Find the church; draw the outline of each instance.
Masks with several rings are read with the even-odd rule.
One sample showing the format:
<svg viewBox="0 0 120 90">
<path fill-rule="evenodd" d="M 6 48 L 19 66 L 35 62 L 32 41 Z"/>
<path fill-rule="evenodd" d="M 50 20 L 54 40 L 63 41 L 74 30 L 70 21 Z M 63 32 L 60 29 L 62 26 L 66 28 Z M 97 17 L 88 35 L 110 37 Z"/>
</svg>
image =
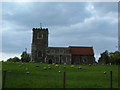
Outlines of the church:
<svg viewBox="0 0 120 90">
<path fill-rule="evenodd" d="M 48 37 L 49 31 L 48 33 L 48 28 L 34 28 L 32 29 L 33 33 L 32 39 L 31 54 L 31 62 L 39 62 L 53 64 L 53 63 L 58 64 L 91 64 L 95 63 L 95 60 L 93 47 L 80 46 L 76 46 L 60 47 L 48 47 Z"/>
</svg>

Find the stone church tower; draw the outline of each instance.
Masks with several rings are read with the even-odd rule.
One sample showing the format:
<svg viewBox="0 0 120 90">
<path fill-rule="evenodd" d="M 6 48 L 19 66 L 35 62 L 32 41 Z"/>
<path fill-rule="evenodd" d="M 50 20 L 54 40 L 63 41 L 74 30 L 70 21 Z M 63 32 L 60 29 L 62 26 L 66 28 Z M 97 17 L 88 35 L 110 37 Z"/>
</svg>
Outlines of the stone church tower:
<svg viewBox="0 0 120 90">
<path fill-rule="evenodd" d="M 44 61 L 46 58 L 46 51 L 48 50 L 46 50 L 48 46 L 48 28 L 35 28 L 31 29 L 33 30 L 32 45 L 31 56 L 32 54 L 31 59 L 31 61 L 40 62 L 44 62 Z"/>
</svg>

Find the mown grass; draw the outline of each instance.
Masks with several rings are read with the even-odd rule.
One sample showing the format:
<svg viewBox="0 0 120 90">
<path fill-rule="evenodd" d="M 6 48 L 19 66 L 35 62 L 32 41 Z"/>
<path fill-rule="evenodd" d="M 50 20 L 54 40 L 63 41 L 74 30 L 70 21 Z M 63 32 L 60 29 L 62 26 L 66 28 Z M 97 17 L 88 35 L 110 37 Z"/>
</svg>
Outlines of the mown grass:
<svg viewBox="0 0 120 90">
<path fill-rule="evenodd" d="M 50 65 L 51 69 L 44 70 L 43 67 L 48 67 L 49 64 L 33 63 L 17 63 L 3 62 L 2 65 L 2 69 L 7 71 L 6 81 L 5 88 L 63 88 L 63 73 L 65 70 L 66 74 L 66 88 L 109 88 L 110 86 L 110 71 L 113 71 L 113 88 L 118 88 L 118 66 L 114 65 L 90 65 L 92 66 L 86 65 L 74 65 L 74 68 L 71 68 L 71 65 L 59 65 L 59 67 L 55 67 L 55 65 Z M 30 73 L 28 76 L 26 73 L 28 70 Z M 78 69 L 79 66 L 83 68 L 82 69 Z M 107 73 L 105 74 L 102 72 L 106 71 Z M 40 67 L 35 67 L 38 65 Z M 66 68 L 63 67 L 66 66 Z M 60 73 L 58 72 L 61 71 Z"/>
</svg>

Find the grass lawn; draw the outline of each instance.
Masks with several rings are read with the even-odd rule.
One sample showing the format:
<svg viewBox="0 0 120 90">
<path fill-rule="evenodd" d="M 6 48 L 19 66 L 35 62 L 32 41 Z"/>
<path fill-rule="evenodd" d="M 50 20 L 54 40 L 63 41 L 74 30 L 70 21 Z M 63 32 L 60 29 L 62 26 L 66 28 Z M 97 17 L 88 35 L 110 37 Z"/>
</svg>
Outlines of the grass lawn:
<svg viewBox="0 0 120 90">
<path fill-rule="evenodd" d="M 6 70 L 7 72 L 6 79 L 5 88 L 63 88 L 63 73 L 65 70 L 66 74 L 66 88 L 109 88 L 110 86 L 110 71 L 114 72 L 113 73 L 113 88 L 118 88 L 118 66 L 114 65 L 90 65 L 92 66 L 86 65 L 74 65 L 74 68 L 71 68 L 71 65 L 59 65 L 59 67 L 57 67 L 54 65 L 37 63 L 17 63 L 7 62 L 3 62 L 2 65 L 2 70 Z M 44 67 L 48 67 L 48 65 L 50 65 L 51 69 L 44 70 Z M 27 75 L 26 72 L 30 72 L 31 73 Z M 78 67 L 80 67 L 83 69 L 78 69 Z M 104 74 L 104 71 L 106 71 L 106 74 Z M 40 67 L 35 67 L 38 66 Z M 63 67 L 65 66 L 66 68 Z"/>
</svg>

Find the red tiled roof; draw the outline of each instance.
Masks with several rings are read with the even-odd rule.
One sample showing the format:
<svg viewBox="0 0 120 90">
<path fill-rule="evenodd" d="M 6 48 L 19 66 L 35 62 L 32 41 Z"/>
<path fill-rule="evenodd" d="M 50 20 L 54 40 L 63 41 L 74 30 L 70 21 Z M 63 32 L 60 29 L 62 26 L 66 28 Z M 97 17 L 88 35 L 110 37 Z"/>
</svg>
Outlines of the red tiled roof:
<svg viewBox="0 0 120 90">
<path fill-rule="evenodd" d="M 80 47 L 73 46 L 69 46 L 70 50 L 71 50 L 71 54 L 76 55 L 94 55 L 93 47 L 84 47 L 80 46 L 82 47 L 78 46 Z"/>
</svg>

